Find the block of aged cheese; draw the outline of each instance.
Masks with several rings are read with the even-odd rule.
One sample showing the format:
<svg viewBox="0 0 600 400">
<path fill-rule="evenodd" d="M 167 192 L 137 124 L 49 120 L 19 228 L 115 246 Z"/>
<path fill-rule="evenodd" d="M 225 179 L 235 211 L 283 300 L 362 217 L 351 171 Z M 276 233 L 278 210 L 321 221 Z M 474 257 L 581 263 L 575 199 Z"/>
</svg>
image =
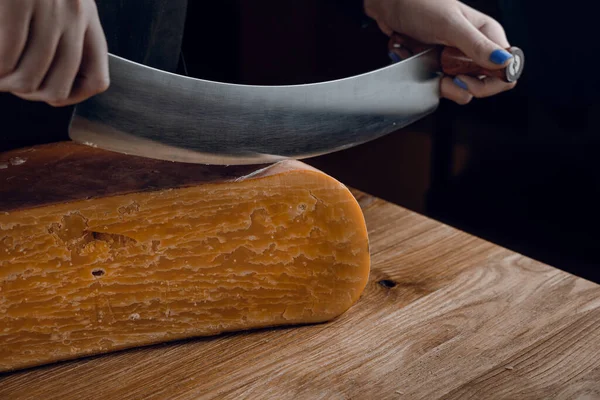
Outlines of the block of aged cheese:
<svg viewBox="0 0 600 400">
<path fill-rule="evenodd" d="M 266 166 L 208 166 L 176 163 L 133 157 L 66 142 L 0 154 L 0 372 L 67 359 L 184 338 L 264 327 L 324 322 L 342 314 L 360 297 L 368 278 L 370 264 L 367 233 L 362 212 L 348 188 L 325 174 L 293 160 Z"/>
</svg>

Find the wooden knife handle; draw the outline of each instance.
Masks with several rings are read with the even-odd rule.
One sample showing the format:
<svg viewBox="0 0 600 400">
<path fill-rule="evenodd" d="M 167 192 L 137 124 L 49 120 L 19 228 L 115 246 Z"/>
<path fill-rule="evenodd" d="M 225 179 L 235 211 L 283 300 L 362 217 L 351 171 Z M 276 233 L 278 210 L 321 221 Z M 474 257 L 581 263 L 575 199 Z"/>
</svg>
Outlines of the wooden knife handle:
<svg viewBox="0 0 600 400">
<path fill-rule="evenodd" d="M 440 58 L 439 62 L 441 71 L 445 74 L 450 76 L 465 75 L 476 77 L 483 76 L 490 76 L 499 78 L 507 82 L 513 82 L 519 79 L 523 72 L 525 59 L 523 51 L 517 47 L 511 47 L 507 49 L 513 56 L 512 61 L 504 68 L 494 70 L 486 69 L 480 66 L 458 49 L 454 47 L 445 46 L 441 46 Z M 426 45 L 406 36 L 394 32 L 390 38 L 388 46 L 388 50 L 400 59 L 402 59 L 429 49 L 434 46 Z"/>
</svg>

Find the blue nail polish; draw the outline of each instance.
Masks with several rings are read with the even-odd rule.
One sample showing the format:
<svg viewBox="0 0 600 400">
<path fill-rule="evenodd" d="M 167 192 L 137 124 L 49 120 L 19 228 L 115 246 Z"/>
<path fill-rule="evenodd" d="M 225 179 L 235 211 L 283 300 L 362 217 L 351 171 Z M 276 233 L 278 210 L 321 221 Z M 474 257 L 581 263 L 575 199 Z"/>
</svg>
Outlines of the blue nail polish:
<svg viewBox="0 0 600 400">
<path fill-rule="evenodd" d="M 505 50 L 499 49 L 497 49 L 492 52 L 490 56 L 490 61 L 498 65 L 502 65 L 513 56 L 510 53 Z"/>
<path fill-rule="evenodd" d="M 468 87 L 466 83 L 457 77 L 456 76 L 453 80 L 454 83 L 461 88 L 465 90 L 468 90 Z"/>
<path fill-rule="evenodd" d="M 389 58 L 395 63 L 402 61 L 402 59 L 394 52 L 390 51 L 388 54 Z"/>
</svg>

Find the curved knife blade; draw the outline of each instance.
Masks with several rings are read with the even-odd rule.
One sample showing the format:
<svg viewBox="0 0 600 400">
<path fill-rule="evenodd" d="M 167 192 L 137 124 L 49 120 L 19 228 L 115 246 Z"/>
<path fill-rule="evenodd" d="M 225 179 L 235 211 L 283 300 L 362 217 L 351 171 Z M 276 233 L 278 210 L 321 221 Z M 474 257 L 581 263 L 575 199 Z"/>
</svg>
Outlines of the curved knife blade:
<svg viewBox="0 0 600 400">
<path fill-rule="evenodd" d="M 367 73 L 343 79 L 320 83 L 285 86 L 259 86 L 230 84 L 192 78 L 157 70 L 110 54 L 111 87 L 106 91 L 78 105 L 72 118 L 69 135 L 75 141 L 112 151 L 152 158 L 181 162 L 228 165 L 269 163 L 288 158 L 300 159 L 332 152 L 364 143 L 399 129 L 434 111 L 439 103 L 439 77 L 436 50 L 432 49 L 398 63 Z"/>
</svg>

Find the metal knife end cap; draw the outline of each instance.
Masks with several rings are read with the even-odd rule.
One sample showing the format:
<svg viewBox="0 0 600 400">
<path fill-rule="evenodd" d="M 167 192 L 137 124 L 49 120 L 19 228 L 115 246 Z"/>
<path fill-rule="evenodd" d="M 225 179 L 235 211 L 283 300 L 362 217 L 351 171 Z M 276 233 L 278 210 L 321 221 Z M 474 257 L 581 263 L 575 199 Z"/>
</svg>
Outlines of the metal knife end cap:
<svg viewBox="0 0 600 400">
<path fill-rule="evenodd" d="M 509 65 L 506 68 L 506 78 L 508 82 L 514 82 L 518 80 L 522 74 L 524 67 L 525 63 L 525 59 L 524 52 L 520 48 L 516 47 L 512 47 L 507 50 L 513 55 L 513 58 Z"/>
</svg>

